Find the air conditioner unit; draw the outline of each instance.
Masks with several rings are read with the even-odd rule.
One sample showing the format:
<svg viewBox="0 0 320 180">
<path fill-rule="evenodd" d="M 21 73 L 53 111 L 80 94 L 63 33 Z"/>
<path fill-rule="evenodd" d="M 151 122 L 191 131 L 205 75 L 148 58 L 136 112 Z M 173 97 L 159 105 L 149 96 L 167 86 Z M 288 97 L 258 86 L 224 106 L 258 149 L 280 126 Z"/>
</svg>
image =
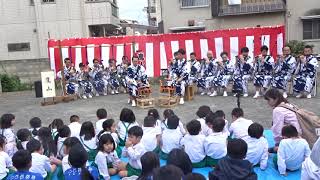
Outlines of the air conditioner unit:
<svg viewBox="0 0 320 180">
<path fill-rule="evenodd" d="M 241 5 L 241 0 L 228 0 L 228 4 L 231 5 Z"/>
<path fill-rule="evenodd" d="M 195 26 L 195 20 L 188 20 L 188 26 Z"/>
</svg>

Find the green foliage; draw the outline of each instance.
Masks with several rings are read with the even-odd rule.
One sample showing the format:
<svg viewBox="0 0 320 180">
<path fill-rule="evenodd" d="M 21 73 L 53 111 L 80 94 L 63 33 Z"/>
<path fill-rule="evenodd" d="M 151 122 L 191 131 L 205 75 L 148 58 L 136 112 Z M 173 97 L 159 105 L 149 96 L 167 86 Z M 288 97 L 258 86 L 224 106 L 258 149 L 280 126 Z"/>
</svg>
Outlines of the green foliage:
<svg viewBox="0 0 320 180">
<path fill-rule="evenodd" d="M 296 56 L 300 55 L 298 54 L 303 54 L 304 46 L 308 45 L 304 42 L 302 41 L 292 40 L 290 41 L 285 45 L 288 46 L 289 46 L 293 55 Z M 313 45 L 309 45 L 313 47 L 315 46 Z"/>
<path fill-rule="evenodd" d="M 18 76 L 10 76 L 7 74 L 0 74 L 0 77 L 2 89 L 3 92 L 10 92 L 17 91 L 30 90 L 32 88 L 31 85 L 22 83 L 21 82 Z"/>
</svg>

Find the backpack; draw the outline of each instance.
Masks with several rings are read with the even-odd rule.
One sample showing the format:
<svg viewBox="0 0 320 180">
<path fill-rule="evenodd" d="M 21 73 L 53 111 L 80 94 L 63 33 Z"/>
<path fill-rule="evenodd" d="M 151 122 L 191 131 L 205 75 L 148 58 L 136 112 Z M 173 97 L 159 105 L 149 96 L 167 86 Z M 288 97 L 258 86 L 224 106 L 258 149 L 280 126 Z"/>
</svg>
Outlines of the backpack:
<svg viewBox="0 0 320 180">
<path fill-rule="evenodd" d="M 319 137 L 320 135 L 320 118 L 314 113 L 304 109 L 293 106 L 293 107 L 283 104 L 281 104 L 277 107 L 282 107 L 294 112 L 295 112 L 302 132 L 301 136 L 308 142 L 311 149 Z"/>
</svg>

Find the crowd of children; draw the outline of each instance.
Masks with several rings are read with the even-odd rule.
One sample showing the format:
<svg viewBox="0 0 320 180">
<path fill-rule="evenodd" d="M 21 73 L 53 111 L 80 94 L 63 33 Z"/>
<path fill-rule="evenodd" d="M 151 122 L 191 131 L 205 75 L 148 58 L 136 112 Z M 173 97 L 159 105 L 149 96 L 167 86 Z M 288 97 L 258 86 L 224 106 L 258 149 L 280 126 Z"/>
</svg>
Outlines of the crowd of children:
<svg viewBox="0 0 320 180">
<path fill-rule="evenodd" d="M 219 110 L 214 112 L 207 106 L 201 106 L 195 114 L 200 118 L 189 121 L 186 125 L 186 131 L 178 116 L 170 109 L 166 109 L 163 113 L 163 117 L 161 121 L 158 111 L 154 109 L 150 109 L 141 126 L 137 122 L 133 111 L 127 108 L 122 109 L 118 123 L 113 119 L 109 119 L 106 109 L 98 109 L 96 115 L 98 120 L 95 125 L 89 121 L 80 123 L 80 118 L 76 115 L 70 116 L 70 125 L 65 125 L 61 119 L 56 119 L 47 127 L 42 127 L 40 118 L 31 118 L 30 123 L 31 129 L 23 128 L 14 133 L 15 117 L 12 113 L 1 115 L 0 126 L 0 179 L 51 179 L 54 175 L 68 180 L 85 179 L 108 179 L 117 174 L 121 177 L 135 177 L 140 180 L 162 179 L 206 179 L 202 175 L 192 172 L 192 168 L 215 167 L 208 175 L 210 180 L 237 179 L 257 179 L 257 174 L 252 170 L 256 165 L 263 170 L 267 169 L 268 154 L 268 143 L 263 134 L 264 128 L 259 124 L 244 118 L 244 111 L 240 108 L 234 108 L 231 114 L 233 119 L 229 127 L 223 111 Z M 296 171 L 302 167 L 302 179 L 319 179 L 320 175 L 319 159 L 318 155 L 320 147 L 319 141 L 315 144 L 312 153 L 306 140 L 300 138 L 297 129 L 290 124 L 282 128 L 282 139 L 273 160 L 281 175 L 287 175 L 287 171 Z M 160 159 L 167 160 L 167 165 L 160 168 Z M 120 157 L 128 157 L 128 162 L 121 161 Z"/>
</svg>

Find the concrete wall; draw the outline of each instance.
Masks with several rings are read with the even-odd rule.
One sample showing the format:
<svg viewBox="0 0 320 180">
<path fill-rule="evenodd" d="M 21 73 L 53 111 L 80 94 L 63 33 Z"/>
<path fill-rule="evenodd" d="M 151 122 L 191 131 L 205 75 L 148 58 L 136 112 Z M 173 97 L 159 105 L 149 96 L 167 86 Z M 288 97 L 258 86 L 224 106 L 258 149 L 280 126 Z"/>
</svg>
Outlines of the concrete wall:
<svg viewBox="0 0 320 180">
<path fill-rule="evenodd" d="M 301 16 L 305 16 L 309 10 L 315 9 L 319 9 L 320 7 L 320 1 L 318 0 L 310 0 L 306 1 L 296 0 L 288 0 L 287 3 L 287 28 L 286 30 L 288 39 L 291 40 L 303 40 L 303 22 L 302 24 Z M 304 40 L 307 43 L 315 45 L 314 52 L 315 53 L 320 53 L 320 39 L 316 39 L 318 40 Z"/>
</svg>

